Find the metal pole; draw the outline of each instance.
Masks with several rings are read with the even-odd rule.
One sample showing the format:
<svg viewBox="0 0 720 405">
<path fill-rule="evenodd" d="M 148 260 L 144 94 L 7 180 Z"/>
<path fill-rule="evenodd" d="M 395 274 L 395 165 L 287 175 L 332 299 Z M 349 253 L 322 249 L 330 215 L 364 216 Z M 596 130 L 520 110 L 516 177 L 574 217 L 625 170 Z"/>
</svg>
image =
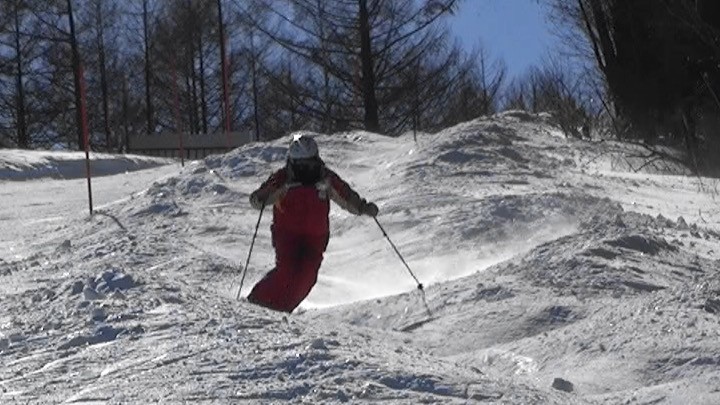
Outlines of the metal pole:
<svg viewBox="0 0 720 405">
<path fill-rule="evenodd" d="M 256 238 L 262 217 L 265 208 L 265 204 L 261 208 L 260 212 L 252 239 L 249 251 L 245 265 L 242 271 L 242 275 L 239 288 L 235 299 L 239 299 L 243 285 L 250 259 L 253 248 Z"/>
<path fill-rule="evenodd" d="M 93 214 L 93 204 L 92 195 L 91 176 L 89 152 L 89 143 L 90 145 L 87 114 L 84 75 L 84 69 L 82 64 L 78 64 L 78 73 L 80 88 L 80 101 L 81 128 L 83 135 L 87 183 L 89 207 L 89 212 L 92 217 Z"/>
<path fill-rule="evenodd" d="M 418 286 L 418 289 L 423 290 L 424 288 L 412 271 L 399 251 L 395 245 L 390 239 L 385 230 L 376 218 L 374 217 L 376 223 L 382 232 L 384 236 L 390 244 L 395 251 L 398 256 L 407 269 L 410 274 L 416 282 Z"/>
<path fill-rule="evenodd" d="M 412 271 L 407 263 L 395 245 L 389 237 L 385 230 L 379 222 L 375 216 L 373 218 L 385 237 L 395 251 L 398 256 L 407 269 L 410 274 L 417 283 L 417 288 L 421 291 L 422 297 L 423 302 L 428 313 L 432 318 L 432 313 L 427 302 L 423 286 L 415 275 Z"/>
</svg>

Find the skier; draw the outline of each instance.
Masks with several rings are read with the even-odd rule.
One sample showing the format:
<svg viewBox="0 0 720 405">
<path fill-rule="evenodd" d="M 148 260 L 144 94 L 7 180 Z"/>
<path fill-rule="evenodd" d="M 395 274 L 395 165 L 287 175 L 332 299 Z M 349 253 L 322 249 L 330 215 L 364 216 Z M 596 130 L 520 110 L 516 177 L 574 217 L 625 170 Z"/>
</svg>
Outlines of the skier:
<svg viewBox="0 0 720 405">
<path fill-rule="evenodd" d="M 330 200 L 334 201 L 342 208 L 356 215 L 366 215 L 374 217 L 379 213 L 377 205 L 362 198 L 342 179 L 325 165 L 319 156 L 318 147 L 314 139 L 306 135 L 295 134 L 290 144 L 285 166 L 274 173 L 255 191 L 250 196 L 250 203 L 256 210 L 268 205 L 273 205 L 272 241 L 276 255 L 276 267 L 254 286 L 248 297 L 249 302 L 279 311 L 292 312 L 307 296 L 316 282 L 318 273 L 329 238 L 329 218 Z"/>
</svg>

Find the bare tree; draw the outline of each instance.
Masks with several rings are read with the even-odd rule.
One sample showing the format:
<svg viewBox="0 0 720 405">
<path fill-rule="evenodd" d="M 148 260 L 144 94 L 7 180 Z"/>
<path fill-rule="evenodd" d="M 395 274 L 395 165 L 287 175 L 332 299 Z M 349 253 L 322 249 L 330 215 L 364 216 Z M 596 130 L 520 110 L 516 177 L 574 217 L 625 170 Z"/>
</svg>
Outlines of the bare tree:
<svg viewBox="0 0 720 405">
<path fill-rule="evenodd" d="M 505 90 L 503 100 L 504 98 L 502 110 L 517 110 L 530 111 L 527 99 L 528 97 L 528 92 L 526 88 L 527 84 L 525 80 L 514 79 L 509 84 Z"/>
<path fill-rule="evenodd" d="M 128 2 L 59 0 L 8 0 L 0 4 L 0 131 L 25 145 L 65 143 L 78 148 L 84 143 L 79 105 L 80 65 L 86 70 L 89 123 L 94 146 L 122 149 L 131 134 L 183 130 L 196 134 L 235 128 L 254 131 L 254 139 L 271 139 L 292 130 L 303 128 L 325 132 L 362 128 L 395 135 L 410 129 L 433 130 L 495 110 L 505 68 L 484 53 L 467 55 L 452 39 L 441 19 L 455 10 L 460 0 L 256 0 L 177 1 L 133 0 Z"/>
<path fill-rule="evenodd" d="M 77 135 L 78 149 L 82 150 L 84 145 L 83 120 L 81 107 L 82 103 L 81 96 L 81 79 L 81 62 L 78 44 L 75 27 L 75 19 L 72 4 L 72 0 L 67 0 L 67 16 L 69 23 L 69 40 L 72 53 L 72 62 L 74 82 L 74 87 Z"/>
<path fill-rule="evenodd" d="M 637 0 L 632 2 L 616 0 L 577 0 L 572 2 L 557 0 L 547 0 L 555 9 L 562 22 L 580 33 L 592 58 L 601 74 L 609 97 L 605 105 L 618 123 L 619 136 L 640 138 L 647 143 L 665 142 L 683 144 L 693 160 L 701 150 L 703 137 L 714 136 L 714 132 L 699 133 L 698 119 L 718 114 L 714 93 L 720 92 L 720 71 L 717 67 L 717 60 L 720 54 L 720 5 L 714 0 Z"/>
<path fill-rule="evenodd" d="M 463 57 L 450 71 L 454 74 L 445 78 L 445 82 L 449 83 L 450 87 L 445 91 L 443 99 L 448 100 L 446 104 L 438 106 L 439 110 L 430 112 L 434 115 L 442 117 L 442 121 L 438 123 L 440 127 L 445 127 L 495 112 L 498 106 L 501 87 L 504 83 L 507 68 L 502 60 L 491 60 L 487 52 L 480 51 Z M 428 99 L 435 101 L 432 95 L 428 95 Z"/>
<path fill-rule="evenodd" d="M 229 83 L 228 82 L 229 79 L 226 49 L 226 38 L 224 18 L 222 8 L 223 0 L 217 0 L 218 18 L 218 27 L 220 54 L 222 94 L 223 116 L 223 128 L 225 132 L 229 132 L 231 128 L 230 125 L 230 112 L 228 88 Z"/>
<path fill-rule="evenodd" d="M 260 141 L 260 126 L 261 118 L 260 114 L 259 95 L 260 91 L 259 87 L 258 68 L 258 57 L 259 57 L 255 43 L 255 35 L 251 30 L 249 42 L 249 52 L 247 52 L 249 57 L 251 76 L 252 80 L 253 120 L 255 132 L 255 140 Z"/>
<path fill-rule="evenodd" d="M 117 141 L 114 137 L 113 122 L 114 113 L 111 109 L 111 94 L 119 93 L 121 80 L 115 80 L 116 70 L 115 62 L 118 57 L 117 45 L 110 45 L 106 39 L 108 35 L 117 37 L 114 29 L 119 19 L 119 11 L 117 3 L 104 0 L 94 0 L 86 6 L 84 19 L 86 26 L 89 27 L 88 33 L 90 37 L 87 42 L 93 45 L 87 49 L 93 49 L 94 53 L 89 51 L 85 58 L 88 65 L 86 70 L 90 73 L 96 73 L 100 80 L 90 80 L 90 93 L 89 98 L 96 99 L 95 95 L 99 93 L 99 103 L 94 103 L 99 107 L 96 116 L 101 117 L 96 128 L 104 134 L 104 143 L 107 148 L 113 148 Z"/>
<path fill-rule="evenodd" d="M 580 138 L 586 136 L 592 113 L 592 107 L 581 78 L 573 75 L 565 65 L 555 59 L 546 62 L 541 68 L 535 67 L 530 68 L 526 74 L 511 84 L 506 102 L 506 109 L 523 109 L 534 113 L 543 112 L 551 113 L 553 121 L 561 128 L 566 135 Z"/>
<path fill-rule="evenodd" d="M 146 106 L 146 113 L 147 133 L 151 134 L 155 132 L 154 115 L 154 110 L 152 96 L 152 67 L 150 35 L 150 11 L 148 5 L 149 0 L 142 0 L 143 41 L 144 59 L 145 100 Z"/>
<path fill-rule="evenodd" d="M 0 14 L 7 17 L 0 24 L 0 26 L 6 27 L 11 34 L 11 40 L 6 43 L 14 51 L 15 91 L 8 101 L 12 100 L 12 96 L 15 96 L 14 108 L 12 108 L 12 102 L 6 103 L 9 111 L 14 109 L 15 113 L 16 140 L 19 147 L 26 148 L 30 146 L 30 135 L 28 127 L 27 106 L 26 94 L 25 90 L 26 70 L 25 52 L 23 52 L 21 26 L 26 5 L 20 0 L 12 0 L 14 1 L 4 3 L 0 8 Z M 8 77 L 12 76 L 10 66 L 14 64 L 7 60 L 7 63 L 2 70 Z"/>
<path fill-rule="evenodd" d="M 497 107 L 500 91 L 506 79 L 507 73 L 507 67 L 504 61 L 500 59 L 492 59 L 488 52 L 485 48 L 481 48 L 477 53 L 478 70 L 477 75 L 479 82 L 479 86 L 481 93 L 481 104 L 480 113 L 484 115 L 493 113 Z"/>
<path fill-rule="evenodd" d="M 444 33 L 435 26 L 441 17 L 453 11 L 458 0 L 438 0 L 418 2 L 411 0 L 394 1 L 380 0 L 339 0 L 331 4 L 315 0 L 299 0 L 290 2 L 278 0 L 258 0 L 245 10 L 245 16 L 258 30 L 288 51 L 308 62 L 319 80 L 312 81 L 323 83 L 325 90 L 305 101 L 313 101 L 306 108 L 322 116 L 334 109 L 328 107 L 332 100 L 318 100 L 321 96 L 342 94 L 341 102 L 345 107 L 333 113 L 333 120 L 340 122 L 348 119 L 346 112 L 352 112 L 349 118 L 362 124 L 368 130 L 382 132 L 387 126 L 393 133 L 397 128 L 396 122 L 382 123 L 397 119 L 399 101 L 409 95 L 406 71 L 417 65 L 417 61 L 446 51 Z M 256 18 L 258 9 L 272 16 L 261 20 Z M 361 118 L 351 111 L 355 108 L 360 110 Z"/>
<path fill-rule="evenodd" d="M 271 139 L 275 138 L 282 134 L 301 129 L 315 129 L 328 132 L 343 127 L 342 123 L 336 121 L 338 105 L 333 105 L 331 97 L 327 94 L 322 99 L 328 103 L 318 105 L 316 111 L 307 107 L 314 105 L 311 100 L 317 95 L 309 93 L 306 89 L 313 88 L 320 90 L 326 89 L 328 93 L 334 90 L 314 81 L 311 75 L 303 74 L 302 63 L 297 57 L 289 53 L 285 53 L 277 60 L 268 60 L 265 64 L 263 75 L 267 81 L 267 85 L 263 93 L 265 97 L 257 102 L 263 102 L 272 113 L 268 114 L 264 123 L 265 137 Z"/>
</svg>

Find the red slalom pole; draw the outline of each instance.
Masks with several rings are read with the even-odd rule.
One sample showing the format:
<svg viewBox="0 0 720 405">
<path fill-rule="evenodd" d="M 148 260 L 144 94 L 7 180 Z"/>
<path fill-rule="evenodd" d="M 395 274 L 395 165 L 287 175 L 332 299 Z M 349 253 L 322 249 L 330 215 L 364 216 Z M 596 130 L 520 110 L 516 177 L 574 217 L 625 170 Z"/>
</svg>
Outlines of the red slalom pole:
<svg viewBox="0 0 720 405">
<path fill-rule="evenodd" d="M 79 70 L 81 105 L 80 103 L 81 113 L 81 121 L 83 136 L 85 155 L 86 171 L 89 206 L 89 212 L 92 217 L 93 214 L 93 203 L 92 196 L 91 175 L 89 153 L 89 134 L 86 104 L 86 94 L 84 76 L 84 69 L 82 64 L 79 64 L 78 69 Z"/>
</svg>

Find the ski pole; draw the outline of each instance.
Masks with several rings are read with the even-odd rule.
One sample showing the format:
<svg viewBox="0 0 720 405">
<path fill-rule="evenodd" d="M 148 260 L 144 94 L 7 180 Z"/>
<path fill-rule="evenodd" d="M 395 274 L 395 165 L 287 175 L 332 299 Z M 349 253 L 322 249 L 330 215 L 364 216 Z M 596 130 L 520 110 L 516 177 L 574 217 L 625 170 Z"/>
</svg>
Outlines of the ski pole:
<svg viewBox="0 0 720 405">
<path fill-rule="evenodd" d="M 382 232 L 387 241 L 388 241 L 406 268 L 417 284 L 417 288 L 421 291 L 424 304 L 429 315 L 432 316 L 432 313 L 427 303 L 423 286 L 415 275 L 412 271 L 407 263 L 395 245 L 389 237 L 385 230 L 379 222 L 376 217 L 373 217 L 376 223 Z"/>
<path fill-rule="evenodd" d="M 245 265 L 242 272 L 242 275 L 238 291 L 236 297 L 237 301 L 240 297 L 241 291 L 247 271 L 247 267 L 248 267 L 251 255 L 262 217 L 265 207 L 264 203 L 261 208 L 260 212 L 250 246 L 249 251 Z"/>
</svg>

